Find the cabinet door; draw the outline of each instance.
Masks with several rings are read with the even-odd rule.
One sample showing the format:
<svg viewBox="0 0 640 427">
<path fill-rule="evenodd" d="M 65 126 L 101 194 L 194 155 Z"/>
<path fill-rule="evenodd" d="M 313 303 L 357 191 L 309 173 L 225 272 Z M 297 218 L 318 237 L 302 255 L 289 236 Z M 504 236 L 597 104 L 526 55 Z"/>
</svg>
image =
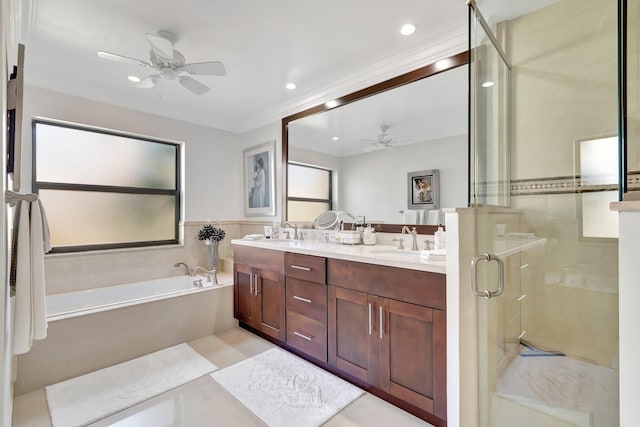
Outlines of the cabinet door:
<svg viewBox="0 0 640 427">
<path fill-rule="evenodd" d="M 258 326 L 256 311 L 254 283 L 254 272 L 252 268 L 248 266 L 240 264 L 234 264 L 234 317 L 240 321 L 254 327 Z"/>
<path fill-rule="evenodd" d="M 382 336 L 379 353 L 380 375 L 379 388 L 415 406 L 446 420 L 446 336 L 444 312 L 408 303 L 388 299 L 384 299 L 376 315 L 382 319 Z"/>
<path fill-rule="evenodd" d="M 378 306 L 378 298 L 365 293 L 347 290 L 333 286 L 328 286 L 328 363 L 349 374 L 354 377 L 373 385 L 377 385 L 378 379 L 377 350 L 378 352 L 377 324 L 374 315 Z"/>
<path fill-rule="evenodd" d="M 281 274 L 264 270 L 258 270 L 256 274 L 257 292 L 256 298 L 259 329 L 266 334 L 283 341 L 286 339 L 285 316 L 285 295 L 284 276 Z"/>
</svg>

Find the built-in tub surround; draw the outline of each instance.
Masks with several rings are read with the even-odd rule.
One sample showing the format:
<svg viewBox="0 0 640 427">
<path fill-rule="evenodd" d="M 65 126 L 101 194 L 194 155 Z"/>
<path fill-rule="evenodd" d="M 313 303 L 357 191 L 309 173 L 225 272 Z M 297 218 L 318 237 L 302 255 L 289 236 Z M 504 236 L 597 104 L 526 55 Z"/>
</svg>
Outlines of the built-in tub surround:
<svg viewBox="0 0 640 427">
<path fill-rule="evenodd" d="M 233 291 L 231 274 L 222 272 L 217 276 L 221 284 L 196 289 L 189 283 L 193 278 L 186 276 L 178 276 L 168 280 L 176 285 L 171 290 L 165 280 L 127 284 L 76 293 L 51 295 L 47 298 L 75 300 L 75 307 L 62 308 L 62 313 L 53 313 L 49 316 L 48 335 L 45 340 L 37 341 L 30 352 L 19 356 L 17 366 L 17 379 L 14 386 L 15 395 L 21 395 L 45 386 L 141 356 L 167 347 L 199 338 L 237 326 L 237 322 L 233 317 Z M 80 298 L 93 299 L 102 295 L 109 297 L 115 294 L 122 297 L 120 302 L 112 300 L 83 302 Z M 158 294 L 140 295 L 140 290 L 150 289 Z M 89 305 L 83 311 L 77 306 Z M 51 309 L 61 305 L 52 303 Z"/>
</svg>

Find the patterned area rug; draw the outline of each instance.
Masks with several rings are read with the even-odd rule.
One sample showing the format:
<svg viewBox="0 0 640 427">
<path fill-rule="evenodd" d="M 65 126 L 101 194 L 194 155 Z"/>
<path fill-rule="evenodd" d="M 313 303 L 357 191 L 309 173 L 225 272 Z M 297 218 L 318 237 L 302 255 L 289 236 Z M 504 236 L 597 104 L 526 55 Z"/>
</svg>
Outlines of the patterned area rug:
<svg viewBox="0 0 640 427">
<path fill-rule="evenodd" d="M 212 372 L 218 368 L 187 345 L 183 343 L 145 356 L 46 387 L 45 389 L 53 426 L 60 427 L 82 426 L 115 413 Z"/>
<path fill-rule="evenodd" d="M 270 427 L 303 426 L 308 427 L 319 426 L 365 392 L 361 389 L 281 349 L 274 348 L 210 375 Z"/>
</svg>

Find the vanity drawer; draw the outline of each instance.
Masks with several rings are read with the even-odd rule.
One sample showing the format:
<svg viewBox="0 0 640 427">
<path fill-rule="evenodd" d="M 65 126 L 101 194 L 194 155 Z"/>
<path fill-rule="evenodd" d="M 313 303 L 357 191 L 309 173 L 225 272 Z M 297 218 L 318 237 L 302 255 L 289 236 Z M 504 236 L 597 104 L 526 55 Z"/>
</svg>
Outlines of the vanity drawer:
<svg viewBox="0 0 640 427">
<path fill-rule="evenodd" d="M 301 254 L 289 253 L 285 253 L 285 272 L 286 276 L 308 281 L 325 284 L 326 282 L 326 259 L 322 257 Z"/>
<path fill-rule="evenodd" d="M 326 324 L 287 310 L 287 336 L 286 340 L 287 344 L 319 360 L 327 363 L 327 328 Z"/>
<path fill-rule="evenodd" d="M 326 323 L 327 319 L 327 287 L 323 284 L 314 283 L 293 278 L 287 276 L 286 281 L 286 306 L 287 310 L 313 319 L 319 322 Z"/>
</svg>

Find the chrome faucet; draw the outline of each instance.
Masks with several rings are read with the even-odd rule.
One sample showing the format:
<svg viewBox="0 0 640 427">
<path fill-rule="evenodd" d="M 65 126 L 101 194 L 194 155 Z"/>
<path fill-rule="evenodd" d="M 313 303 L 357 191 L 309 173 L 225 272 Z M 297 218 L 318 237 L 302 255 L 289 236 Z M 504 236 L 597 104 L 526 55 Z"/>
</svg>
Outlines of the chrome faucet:
<svg viewBox="0 0 640 427">
<path fill-rule="evenodd" d="M 182 262 L 177 262 L 179 263 L 174 264 L 174 267 L 179 268 L 177 267 L 184 266 L 185 270 L 185 275 L 192 275 L 192 271 L 188 265 L 186 263 Z"/>
<path fill-rule="evenodd" d="M 405 225 L 402 229 L 401 234 L 411 234 L 412 238 L 412 242 L 411 251 L 415 251 L 419 250 L 417 240 L 417 234 L 416 227 L 412 227 L 411 231 L 410 229 L 409 231 L 409 227 Z"/>
<path fill-rule="evenodd" d="M 288 228 L 286 227 L 293 228 L 294 228 L 294 240 L 299 240 L 298 227 L 298 226 L 299 225 L 295 224 L 293 226 L 286 222 L 283 224 L 283 228 Z"/>
<path fill-rule="evenodd" d="M 196 266 L 193 270 L 192 272 L 192 276 L 195 277 L 198 271 L 202 270 L 205 274 L 208 282 L 213 282 L 213 284 L 218 284 L 217 277 L 217 273 L 216 269 L 208 270 L 200 266 Z M 196 279 L 196 281 L 194 283 L 198 281 Z"/>
</svg>

